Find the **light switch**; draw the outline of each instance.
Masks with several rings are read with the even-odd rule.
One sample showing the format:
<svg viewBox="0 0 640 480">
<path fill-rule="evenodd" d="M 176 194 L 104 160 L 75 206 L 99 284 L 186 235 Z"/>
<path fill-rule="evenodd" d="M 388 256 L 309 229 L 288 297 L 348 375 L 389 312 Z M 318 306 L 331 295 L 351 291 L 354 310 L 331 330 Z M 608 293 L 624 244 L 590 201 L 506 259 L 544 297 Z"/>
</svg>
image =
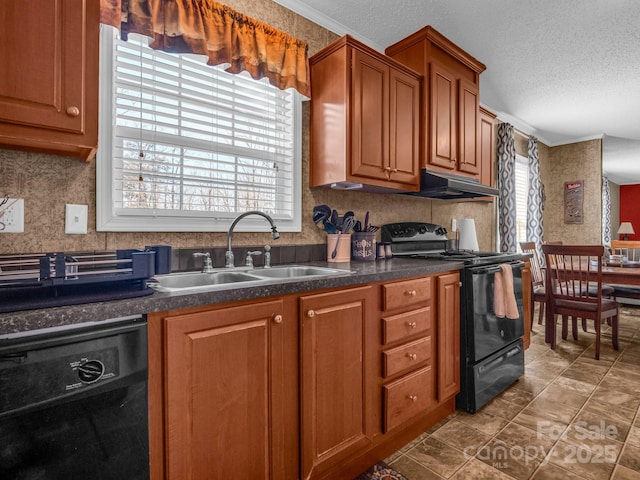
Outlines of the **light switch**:
<svg viewBox="0 0 640 480">
<path fill-rule="evenodd" d="M 65 231 L 66 234 L 87 234 L 88 205 L 82 205 L 66 204 Z"/>
</svg>

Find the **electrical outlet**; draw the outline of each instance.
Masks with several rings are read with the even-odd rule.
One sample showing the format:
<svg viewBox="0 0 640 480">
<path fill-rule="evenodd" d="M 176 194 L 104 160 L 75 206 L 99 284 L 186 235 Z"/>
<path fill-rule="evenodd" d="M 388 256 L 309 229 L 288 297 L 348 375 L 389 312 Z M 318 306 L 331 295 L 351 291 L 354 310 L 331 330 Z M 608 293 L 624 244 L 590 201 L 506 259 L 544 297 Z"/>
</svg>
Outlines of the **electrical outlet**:
<svg viewBox="0 0 640 480">
<path fill-rule="evenodd" d="M 65 234 L 87 234 L 88 205 L 82 205 L 66 204 L 65 227 Z"/>
<path fill-rule="evenodd" d="M 8 198 L 6 203 L 0 206 L 0 233 L 24 233 L 24 199 Z"/>
</svg>

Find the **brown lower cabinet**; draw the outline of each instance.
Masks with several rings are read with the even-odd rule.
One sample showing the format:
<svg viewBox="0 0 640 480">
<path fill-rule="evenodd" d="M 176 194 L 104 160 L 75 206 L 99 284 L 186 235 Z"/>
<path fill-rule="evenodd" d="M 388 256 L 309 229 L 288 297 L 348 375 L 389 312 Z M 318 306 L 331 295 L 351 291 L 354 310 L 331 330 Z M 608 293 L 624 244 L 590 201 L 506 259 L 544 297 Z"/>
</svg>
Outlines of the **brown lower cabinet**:
<svg viewBox="0 0 640 480">
<path fill-rule="evenodd" d="M 349 479 L 396 450 L 454 411 L 457 388 L 451 368 L 439 364 L 456 358 L 451 335 L 459 335 L 458 272 L 288 295 L 149 314 L 149 405 L 151 480 L 193 480 L 238 478 L 284 480 L 299 479 Z M 444 344 L 438 337 L 446 333 Z"/>
</svg>

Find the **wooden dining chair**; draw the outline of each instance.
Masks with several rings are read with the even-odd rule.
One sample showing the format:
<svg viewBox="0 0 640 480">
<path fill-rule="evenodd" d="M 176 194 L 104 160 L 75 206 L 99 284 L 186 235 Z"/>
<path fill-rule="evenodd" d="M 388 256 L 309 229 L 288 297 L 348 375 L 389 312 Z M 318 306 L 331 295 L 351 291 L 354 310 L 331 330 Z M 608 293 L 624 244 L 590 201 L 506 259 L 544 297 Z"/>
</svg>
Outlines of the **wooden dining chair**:
<svg viewBox="0 0 640 480">
<path fill-rule="evenodd" d="M 572 316 L 572 335 L 577 341 L 577 319 L 593 320 L 596 337 L 595 358 L 599 360 L 600 354 L 602 319 L 608 319 L 611 325 L 613 349 L 619 350 L 618 328 L 619 308 L 617 302 L 603 296 L 602 287 L 602 258 L 604 254 L 604 245 L 556 245 L 544 244 L 542 248 L 544 253 L 547 267 L 545 271 L 547 330 L 550 334 L 551 349 L 556 349 L 556 315 L 562 316 L 562 338 L 566 340 L 568 333 L 568 318 Z"/>
<path fill-rule="evenodd" d="M 536 301 L 539 304 L 538 324 L 542 324 L 544 315 L 546 296 L 544 285 L 544 276 L 539 256 L 536 247 L 535 242 L 520 242 L 520 246 L 522 253 L 531 255 L 530 263 L 532 290 L 532 298 L 530 306 L 531 314 L 531 323 L 533 327 L 534 310 Z"/>
<path fill-rule="evenodd" d="M 612 254 L 625 256 L 627 261 L 631 263 L 640 262 L 640 241 L 611 240 L 611 244 Z M 621 298 L 640 299 L 640 287 L 629 285 L 613 285 L 613 298 L 616 299 Z M 631 265 L 630 263 L 626 265 Z"/>
</svg>

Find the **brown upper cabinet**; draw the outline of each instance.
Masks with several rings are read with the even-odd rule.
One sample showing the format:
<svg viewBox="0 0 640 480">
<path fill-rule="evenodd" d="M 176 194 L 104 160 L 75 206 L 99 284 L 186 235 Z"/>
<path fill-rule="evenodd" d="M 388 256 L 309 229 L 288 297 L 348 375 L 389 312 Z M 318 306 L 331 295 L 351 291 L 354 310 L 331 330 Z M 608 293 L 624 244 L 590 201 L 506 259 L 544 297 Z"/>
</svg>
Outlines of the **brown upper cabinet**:
<svg viewBox="0 0 640 480">
<path fill-rule="evenodd" d="M 29 1 L 0 1 L 0 17 L 3 23 L 0 32 L 0 63 L 2 70 L 0 77 L 0 147 L 43 152 L 79 157 L 88 162 L 94 156 L 98 142 L 99 2 L 92 0 L 29 0 Z"/>
<path fill-rule="evenodd" d="M 426 27 L 387 48 L 384 53 L 424 76 L 424 87 L 422 115 L 423 134 L 423 168 L 459 174 L 476 178 L 484 182 L 483 169 L 491 167 L 482 164 L 480 132 L 479 91 L 480 73 L 486 70 L 486 66 L 461 49 L 430 26 Z"/>
<path fill-rule="evenodd" d="M 336 188 L 358 188 L 364 191 L 390 192 L 397 191 L 415 191 L 419 189 L 420 113 L 420 93 L 421 75 L 346 35 L 310 58 L 312 86 L 311 113 L 311 151 L 310 186 L 332 186 Z"/>
</svg>

